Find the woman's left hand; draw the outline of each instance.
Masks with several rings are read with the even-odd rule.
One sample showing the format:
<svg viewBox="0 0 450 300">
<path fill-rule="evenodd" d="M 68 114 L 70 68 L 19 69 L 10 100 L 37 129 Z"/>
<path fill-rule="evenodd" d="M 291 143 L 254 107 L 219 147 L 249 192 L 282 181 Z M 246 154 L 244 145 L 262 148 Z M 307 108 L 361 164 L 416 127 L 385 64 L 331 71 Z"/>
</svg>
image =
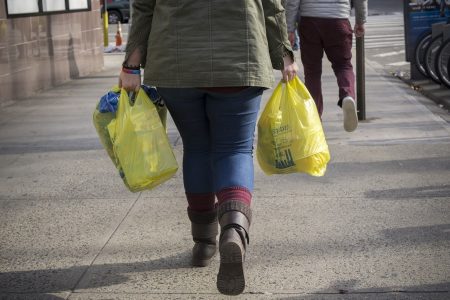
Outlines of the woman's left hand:
<svg viewBox="0 0 450 300">
<path fill-rule="evenodd" d="M 284 67 L 282 71 L 281 70 L 284 83 L 285 82 L 290 81 L 295 78 L 299 69 L 297 64 L 296 63 L 292 58 L 290 55 L 287 55 L 283 58 L 284 62 Z"/>
</svg>

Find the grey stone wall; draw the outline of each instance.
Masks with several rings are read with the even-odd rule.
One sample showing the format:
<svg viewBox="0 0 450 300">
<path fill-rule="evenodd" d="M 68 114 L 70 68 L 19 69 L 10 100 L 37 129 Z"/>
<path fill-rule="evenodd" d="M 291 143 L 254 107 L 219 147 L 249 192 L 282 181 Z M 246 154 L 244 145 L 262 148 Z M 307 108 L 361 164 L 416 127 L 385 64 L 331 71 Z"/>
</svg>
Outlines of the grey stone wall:
<svg viewBox="0 0 450 300">
<path fill-rule="evenodd" d="M 103 67 L 103 45 L 102 22 L 100 15 L 100 0 L 92 0 L 91 11 L 13 18 L 7 18 L 5 1 L 0 1 L 0 107 L 13 100 L 32 96 L 36 92 L 65 82 L 71 79 L 77 78 L 99 70 Z"/>
</svg>

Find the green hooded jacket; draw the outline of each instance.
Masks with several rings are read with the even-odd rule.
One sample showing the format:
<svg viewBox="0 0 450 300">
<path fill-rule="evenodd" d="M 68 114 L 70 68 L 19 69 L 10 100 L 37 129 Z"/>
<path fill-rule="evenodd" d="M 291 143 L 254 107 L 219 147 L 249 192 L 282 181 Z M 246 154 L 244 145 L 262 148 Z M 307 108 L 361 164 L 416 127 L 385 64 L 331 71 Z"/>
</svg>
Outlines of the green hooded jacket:
<svg viewBox="0 0 450 300">
<path fill-rule="evenodd" d="M 126 60 L 137 47 L 143 56 L 142 66 L 145 66 L 144 83 L 159 87 L 216 87 L 249 86 L 272 87 L 274 82 L 273 69 L 283 69 L 283 55 L 293 55 L 287 35 L 284 7 L 279 0 L 134 0 L 133 6 L 132 23 L 126 49 Z"/>
</svg>

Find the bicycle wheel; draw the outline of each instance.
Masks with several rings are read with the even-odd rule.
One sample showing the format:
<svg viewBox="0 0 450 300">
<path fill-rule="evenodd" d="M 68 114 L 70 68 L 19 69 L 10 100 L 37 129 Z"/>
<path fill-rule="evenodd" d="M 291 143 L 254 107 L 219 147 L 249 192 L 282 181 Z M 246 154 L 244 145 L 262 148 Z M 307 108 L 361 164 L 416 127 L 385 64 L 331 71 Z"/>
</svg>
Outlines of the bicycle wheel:
<svg viewBox="0 0 450 300">
<path fill-rule="evenodd" d="M 425 68 L 425 53 L 428 46 L 432 38 L 432 37 L 431 33 L 427 33 L 417 44 L 414 53 L 414 61 L 417 68 L 422 75 L 428 77 L 428 74 Z"/>
<path fill-rule="evenodd" d="M 450 0 L 445 0 L 446 5 L 449 6 L 450 6 Z M 441 0 L 436 0 L 437 4 L 440 5 L 441 4 Z"/>
<path fill-rule="evenodd" d="M 440 48 L 437 54 L 436 65 L 435 67 L 437 75 L 438 75 L 442 83 L 446 86 L 450 88 L 450 39 L 446 41 L 445 41 Z"/>
<path fill-rule="evenodd" d="M 435 66 L 436 66 L 437 53 L 443 41 L 443 34 L 441 33 L 430 41 L 425 53 L 425 68 L 429 77 L 434 81 L 439 84 L 441 83 L 439 78 L 436 72 Z"/>
</svg>

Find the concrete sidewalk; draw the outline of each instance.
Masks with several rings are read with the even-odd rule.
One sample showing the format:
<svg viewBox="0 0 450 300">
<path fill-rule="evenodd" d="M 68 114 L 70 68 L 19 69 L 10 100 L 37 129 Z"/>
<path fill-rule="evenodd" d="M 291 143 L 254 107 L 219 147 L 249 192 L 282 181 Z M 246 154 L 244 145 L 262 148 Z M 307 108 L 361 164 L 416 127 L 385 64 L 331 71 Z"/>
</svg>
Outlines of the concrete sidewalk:
<svg viewBox="0 0 450 300">
<path fill-rule="evenodd" d="M 338 88 L 327 64 L 323 79 L 326 104 L 323 119 L 332 157 L 325 177 L 315 178 L 302 174 L 267 177 L 255 163 L 254 222 L 251 228 L 251 242 L 246 265 L 247 288 L 240 299 L 450 299 L 450 128 L 448 114 L 398 80 L 381 76 L 370 63 L 367 67 L 367 121 L 361 123 L 357 131 L 351 134 L 343 130 L 340 110 L 335 104 Z M 92 124 L 92 112 L 99 98 L 115 83 L 122 55 L 108 55 L 104 72 L 74 81 L 1 109 L 0 129 L 0 299 L 226 299 L 216 291 L 215 280 L 218 269 L 218 256 L 208 268 L 190 268 L 189 261 L 192 244 L 180 171 L 169 181 L 154 190 L 136 194 L 128 192 L 99 142 Z M 180 163 L 182 150 L 177 131 L 171 122 L 169 135 Z M 265 101 L 270 97 L 271 90 L 264 94 Z"/>
</svg>

